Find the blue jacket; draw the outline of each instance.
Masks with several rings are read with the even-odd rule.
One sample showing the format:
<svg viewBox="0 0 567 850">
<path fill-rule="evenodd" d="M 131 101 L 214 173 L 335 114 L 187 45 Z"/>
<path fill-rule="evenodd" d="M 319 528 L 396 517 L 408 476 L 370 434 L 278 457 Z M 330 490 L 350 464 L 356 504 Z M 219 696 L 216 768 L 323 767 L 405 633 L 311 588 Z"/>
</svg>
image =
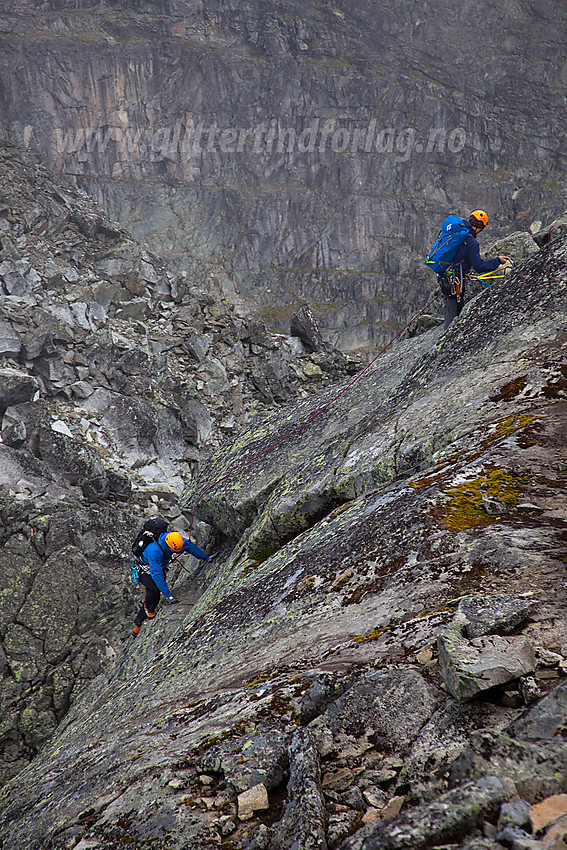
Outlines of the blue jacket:
<svg viewBox="0 0 567 850">
<path fill-rule="evenodd" d="M 173 553 L 167 546 L 165 542 L 166 532 L 159 536 L 158 541 L 150 543 L 145 549 L 143 555 L 143 559 L 148 565 L 151 577 L 162 594 L 167 597 L 172 596 L 170 591 L 165 577 L 164 568 L 170 563 Z M 202 560 L 209 560 L 209 556 L 204 553 L 199 547 L 188 539 L 183 538 L 184 542 L 182 551 L 187 552 Z"/>
<path fill-rule="evenodd" d="M 470 235 L 466 237 L 464 242 L 458 251 L 451 264 L 456 270 L 458 266 L 462 267 L 463 274 L 467 274 L 472 267 L 477 273 L 484 273 L 492 271 L 496 269 L 500 266 L 500 261 L 498 257 L 491 260 L 482 260 L 480 253 L 479 244 L 474 234 L 472 226 L 465 220 L 462 221 L 469 226 Z"/>
</svg>

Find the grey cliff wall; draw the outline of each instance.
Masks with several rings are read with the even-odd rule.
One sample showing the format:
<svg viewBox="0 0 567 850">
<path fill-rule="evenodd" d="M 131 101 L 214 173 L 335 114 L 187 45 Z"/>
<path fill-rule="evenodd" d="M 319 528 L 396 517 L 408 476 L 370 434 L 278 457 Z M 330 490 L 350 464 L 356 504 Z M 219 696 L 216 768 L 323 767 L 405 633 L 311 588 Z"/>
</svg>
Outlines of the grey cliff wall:
<svg viewBox="0 0 567 850">
<path fill-rule="evenodd" d="M 556 0 L 451 3 L 443 0 L 424 8 L 420 2 L 245 2 L 73 3 L 45 2 L 40 7 L 18 0 L 0 18 L 1 129 L 39 153 L 49 165 L 70 175 L 116 219 L 159 254 L 169 256 L 203 286 L 215 278 L 229 297 L 246 303 L 272 325 L 285 330 L 300 297 L 311 302 L 327 337 L 345 351 L 388 339 L 391 328 L 417 311 L 429 284 L 422 258 L 446 212 L 483 207 L 491 213 L 495 236 L 550 219 L 565 209 L 563 100 L 567 83 L 565 3 Z"/>
</svg>

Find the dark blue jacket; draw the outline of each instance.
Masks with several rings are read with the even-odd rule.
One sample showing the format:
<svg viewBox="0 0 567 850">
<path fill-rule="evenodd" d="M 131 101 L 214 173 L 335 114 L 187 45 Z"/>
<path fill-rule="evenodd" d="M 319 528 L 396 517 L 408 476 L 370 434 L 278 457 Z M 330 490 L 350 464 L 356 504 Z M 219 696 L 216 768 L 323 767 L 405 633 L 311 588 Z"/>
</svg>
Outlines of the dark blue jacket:
<svg viewBox="0 0 567 850">
<path fill-rule="evenodd" d="M 456 269 L 461 265 L 463 274 L 467 274 L 472 267 L 477 273 L 484 273 L 493 271 L 500 266 L 500 261 L 498 257 L 490 260 L 482 260 L 480 253 L 479 244 L 474 234 L 472 226 L 465 220 L 462 221 L 469 226 L 470 234 L 459 249 L 451 264 Z"/>
<path fill-rule="evenodd" d="M 164 572 L 164 568 L 170 563 L 173 553 L 167 546 L 165 542 L 165 538 L 168 532 L 159 535 L 158 542 L 151 542 L 145 549 L 143 555 L 144 560 L 148 565 L 151 577 L 162 594 L 167 597 L 172 596 L 167 584 Z M 209 556 L 205 554 L 202 550 L 187 538 L 183 538 L 184 542 L 182 551 L 187 552 L 202 560 L 209 560 Z"/>
</svg>

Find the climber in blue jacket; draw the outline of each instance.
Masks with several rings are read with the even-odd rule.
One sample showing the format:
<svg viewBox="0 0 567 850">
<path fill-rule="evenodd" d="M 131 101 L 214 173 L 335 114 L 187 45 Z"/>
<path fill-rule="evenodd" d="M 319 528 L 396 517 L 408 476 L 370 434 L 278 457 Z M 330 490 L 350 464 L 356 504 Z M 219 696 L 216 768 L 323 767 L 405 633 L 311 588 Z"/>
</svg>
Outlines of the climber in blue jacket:
<svg viewBox="0 0 567 850">
<path fill-rule="evenodd" d="M 144 550 L 142 555 L 138 557 L 139 578 L 140 582 L 146 589 L 145 601 L 141 605 L 134 622 L 133 635 L 138 634 L 145 619 L 152 619 L 156 614 L 156 610 L 161 593 L 169 604 L 174 604 L 178 602 L 169 589 L 166 578 L 167 568 L 172 558 L 173 554 L 187 552 L 201 560 L 211 561 L 217 554 L 209 556 L 189 539 L 185 538 L 178 532 L 167 532 L 161 534 L 157 541 L 151 542 Z"/>
<path fill-rule="evenodd" d="M 506 256 L 499 256 L 489 260 L 482 260 L 480 253 L 479 244 L 476 237 L 488 225 L 488 215 L 482 210 L 475 210 L 470 215 L 468 221 L 462 220 L 468 226 L 470 233 L 463 242 L 451 264 L 460 283 L 460 291 L 453 291 L 449 279 L 444 275 L 440 276 L 441 289 L 444 301 L 444 329 L 447 329 L 455 317 L 459 315 L 464 305 L 464 276 L 472 269 L 481 274 L 493 271 L 510 259 Z"/>
</svg>

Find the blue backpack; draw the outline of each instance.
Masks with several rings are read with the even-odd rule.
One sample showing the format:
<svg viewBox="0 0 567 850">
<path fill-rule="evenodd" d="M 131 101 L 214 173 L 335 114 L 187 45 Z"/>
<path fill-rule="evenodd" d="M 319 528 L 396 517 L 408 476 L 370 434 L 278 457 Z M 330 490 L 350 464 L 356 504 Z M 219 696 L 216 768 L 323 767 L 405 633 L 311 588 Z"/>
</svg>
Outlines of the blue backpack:
<svg viewBox="0 0 567 850">
<path fill-rule="evenodd" d="M 438 236 L 430 250 L 427 258 L 426 263 L 436 274 L 440 275 L 445 273 L 454 259 L 459 249 L 463 244 L 467 236 L 471 234 L 468 226 L 462 219 L 455 215 L 451 214 L 444 219 Z"/>
</svg>

